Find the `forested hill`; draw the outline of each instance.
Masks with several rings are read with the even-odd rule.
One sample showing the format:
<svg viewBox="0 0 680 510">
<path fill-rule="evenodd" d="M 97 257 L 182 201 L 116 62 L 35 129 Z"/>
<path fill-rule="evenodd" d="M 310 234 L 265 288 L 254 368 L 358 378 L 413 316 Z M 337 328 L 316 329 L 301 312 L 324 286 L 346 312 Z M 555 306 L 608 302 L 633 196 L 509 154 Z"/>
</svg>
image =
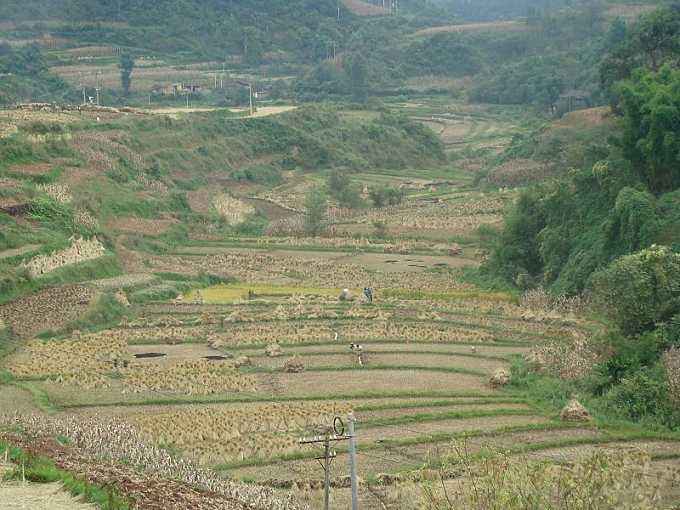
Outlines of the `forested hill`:
<svg viewBox="0 0 680 510">
<path fill-rule="evenodd" d="M 126 46 L 173 54 L 197 54 L 222 60 L 230 54 L 241 55 L 247 60 L 255 61 L 266 52 L 289 53 L 301 58 L 310 57 L 321 51 L 326 55 L 328 40 L 340 40 L 342 31 L 348 29 L 354 18 L 349 11 L 341 6 L 341 23 L 337 22 L 337 0 L 159 0 L 151 2 L 144 0 L 6 0 L 0 3 L 0 19 L 18 22 L 39 29 L 48 29 L 52 35 Z M 37 20 L 45 21 L 42 26 L 35 26 L 29 22 Z"/>
</svg>

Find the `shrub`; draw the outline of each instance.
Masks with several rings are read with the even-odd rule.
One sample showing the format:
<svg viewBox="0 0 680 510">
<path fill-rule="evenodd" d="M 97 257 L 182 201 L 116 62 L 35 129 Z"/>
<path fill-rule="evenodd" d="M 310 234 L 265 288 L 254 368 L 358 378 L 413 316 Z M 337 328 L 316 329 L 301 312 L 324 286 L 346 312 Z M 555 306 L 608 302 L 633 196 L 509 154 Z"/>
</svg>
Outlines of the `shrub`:
<svg viewBox="0 0 680 510">
<path fill-rule="evenodd" d="M 375 207 L 382 207 L 388 205 L 400 205 L 405 195 L 403 190 L 392 187 L 385 186 L 370 191 L 369 196 Z"/>
<path fill-rule="evenodd" d="M 305 216 L 305 231 L 311 235 L 319 235 L 323 230 L 327 212 L 327 198 L 321 189 L 313 189 L 307 194 L 305 201 L 305 207 L 306 211 Z"/>
<path fill-rule="evenodd" d="M 654 246 L 638 253 L 617 259 L 610 266 L 594 275 L 592 281 L 593 298 L 608 316 L 625 334 L 633 335 L 653 328 L 655 324 L 668 320 L 680 311 L 680 254 L 674 253 L 667 247 Z"/>
</svg>

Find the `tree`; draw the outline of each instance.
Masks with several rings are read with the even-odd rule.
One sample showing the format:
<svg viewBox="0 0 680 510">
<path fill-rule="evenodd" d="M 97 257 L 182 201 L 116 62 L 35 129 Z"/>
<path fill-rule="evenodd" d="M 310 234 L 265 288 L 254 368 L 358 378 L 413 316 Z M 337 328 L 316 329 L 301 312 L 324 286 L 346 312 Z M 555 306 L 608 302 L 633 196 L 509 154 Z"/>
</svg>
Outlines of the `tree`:
<svg viewBox="0 0 680 510">
<path fill-rule="evenodd" d="M 642 67 L 655 71 L 660 69 L 666 62 L 677 67 L 680 62 L 680 7 L 672 6 L 657 9 L 642 16 L 634 26 L 628 29 L 622 21 L 615 21 L 607 37 L 608 54 L 601 61 L 599 71 L 602 89 L 608 92 L 613 106 L 617 106 L 619 98 L 613 89 L 617 82 L 631 77 L 633 70 Z"/>
<path fill-rule="evenodd" d="M 351 93 L 354 101 L 362 103 L 366 101 L 368 96 L 368 70 L 366 60 L 360 55 L 353 55 L 349 62 L 348 69 L 348 73 L 350 83 Z"/>
<path fill-rule="evenodd" d="M 128 53 L 122 53 L 120 60 L 121 84 L 122 84 L 123 92 L 125 96 L 129 96 L 131 83 L 131 77 L 135 64 L 134 58 Z"/>
<path fill-rule="evenodd" d="M 635 169 L 653 193 L 660 194 L 680 187 L 680 110 L 680 70 L 673 69 L 667 64 L 657 73 L 642 70 L 638 70 L 632 79 L 619 84 L 618 91 L 621 98 L 621 108 L 624 114 L 624 130 L 623 143 L 624 154 L 633 164 Z"/>
<path fill-rule="evenodd" d="M 327 198 L 323 191 L 317 188 L 318 189 L 313 189 L 306 195 L 305 202 L 305 208 L 306 210 L 304 219 L 305 223 L 305 231 L 311 235 L 319 235 L 323 230 L 327 212 Z"/>
<path fill-rule="evenodd" d="M 361 195 L 357 187 L 352 185 L 350 180 L 346 173 L 335 168 L 329 175 L 327 182 L 328 193 L 339 202 L 340 205 L 344 207 L 354 208 L 359 207 L 362 203 Z"/>
<path fill-rule="evenodd" d="M 404 190 L 392 187 L 384 186 L 372 190 L 369 192 L 369 196 L 375 207 L 382 207 L 388 205 L 398 205 L 403 201 L 404 195 Z"/>
</svg>

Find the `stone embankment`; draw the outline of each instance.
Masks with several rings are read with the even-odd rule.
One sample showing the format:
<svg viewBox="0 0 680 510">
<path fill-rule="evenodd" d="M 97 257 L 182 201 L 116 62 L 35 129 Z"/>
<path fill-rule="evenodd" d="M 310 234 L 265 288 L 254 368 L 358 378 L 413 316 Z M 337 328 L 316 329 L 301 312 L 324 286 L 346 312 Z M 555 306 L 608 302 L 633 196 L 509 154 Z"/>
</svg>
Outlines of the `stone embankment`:
<svg viewBox="0 0 680 510">
<path fill-rule="evenodd" d="M 70 264 L 74 264 L 98 258 L 104 255 L 106 251 L 104 247 L 96 237 L 88 240 L 82 238 L 72 239 L 71 246 L 63 250 L 54 252 L 48 255 L 40 255 L 33 258 L 23 265 L 32 277 L 36 277 L 43 275 Z"/>
</svg>

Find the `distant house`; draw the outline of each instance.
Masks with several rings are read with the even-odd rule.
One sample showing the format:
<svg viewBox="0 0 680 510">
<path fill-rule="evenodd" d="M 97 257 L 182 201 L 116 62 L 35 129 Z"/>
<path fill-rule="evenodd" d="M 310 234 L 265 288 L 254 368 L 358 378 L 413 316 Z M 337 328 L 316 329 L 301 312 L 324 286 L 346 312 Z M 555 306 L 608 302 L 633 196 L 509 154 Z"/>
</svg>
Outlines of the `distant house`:
<svg viewBox="0 0 680 510">
<path fill-rule="evenodd" d="M 592 106 L 592 97 L 589 91 L 573 89 L 565 92 L 560 95 L 558 100 L 557 109 L 560 114 L 568 113 L 577 110 L 589 108 Z"/>
<path fill-rule="evenodd" d="M 193 84 L 177 83 L 172 84 L 164 85 L 158 85 L 153 88 L 152 93 L 159 95 L 167 96 L 171 96 L 184 95 L 188 93 L 195 94 L 201 92 L 203 88 L 201 85 Z"/>
</svg>

